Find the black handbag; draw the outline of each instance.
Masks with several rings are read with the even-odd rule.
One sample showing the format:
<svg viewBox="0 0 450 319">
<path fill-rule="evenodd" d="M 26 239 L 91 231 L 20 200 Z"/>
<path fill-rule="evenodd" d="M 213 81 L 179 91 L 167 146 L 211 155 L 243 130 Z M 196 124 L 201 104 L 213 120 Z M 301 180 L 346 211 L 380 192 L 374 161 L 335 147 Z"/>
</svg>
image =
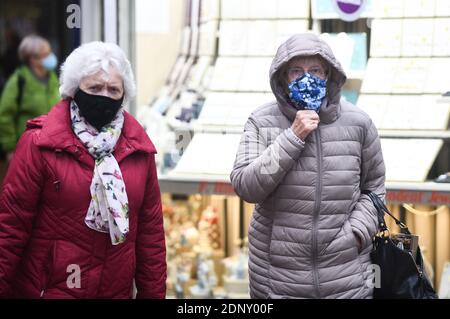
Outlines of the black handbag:
<svg viewBox="0 0 450 319">
<path fill-rule="evenodd" d="M 368 191 L 361 192 L 369 196 L 378 212 L 378 216 L 379 232 L 374 238 L 371 256 L 372 263 L 378 265 L 380 270 L 380 284 L 374 288 L 374 299 L 437 299 L 438 297 L 424 271 L 422 254 L 418 246 L 415 260 L 411 253 L 400 248 L 394 243 L 385 222 L 384 217 L 385 213 L 394 219 L 403 234 L 412 235 L 407 226 L 390 213 L 383 201 L 375 193 Z"/>
</svg>

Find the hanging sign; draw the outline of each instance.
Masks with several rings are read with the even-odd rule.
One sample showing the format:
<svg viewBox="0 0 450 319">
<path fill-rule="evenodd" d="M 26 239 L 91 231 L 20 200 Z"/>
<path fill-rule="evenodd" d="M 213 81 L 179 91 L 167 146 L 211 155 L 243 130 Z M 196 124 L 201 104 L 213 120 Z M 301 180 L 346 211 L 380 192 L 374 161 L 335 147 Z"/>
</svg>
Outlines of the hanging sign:
<svg viewBox="0 0 450 319">
<path fill-rule="evenodd" d="M 335 11 L 336 11 L 341 19 L 345 21 L 354 21 L 358 19 L 361 15 L 364 10 L 366 3 L 367 5 L 367 0 L 332 0 Z"/>
</svg>

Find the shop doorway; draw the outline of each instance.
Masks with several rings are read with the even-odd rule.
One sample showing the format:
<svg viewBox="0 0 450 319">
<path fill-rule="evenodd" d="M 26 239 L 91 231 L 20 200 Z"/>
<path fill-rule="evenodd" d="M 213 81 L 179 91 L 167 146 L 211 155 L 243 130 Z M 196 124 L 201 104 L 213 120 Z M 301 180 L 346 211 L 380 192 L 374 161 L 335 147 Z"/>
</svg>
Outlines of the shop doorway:
<svg viewBox="0 0 450 319">
<path fill-rule="evenodd" d="M 30 34 L 37 34 L 49 40 L 53 50 L 57 56 L 59 61 L 63 61 L 68 54 L 80 44 L 80 29 L 75 28 L 71 29 L 67 27 L 66 22 L 69 13 L 66 12 L 67 6 L 71 4 L 79 4 L 80 0 L 61 0 L 57 1 L 49 0 L 2 0 L 0 3 L 0 91 L 5 82 L 19 64 L 17 56 L 17 49 L 22 38 Z"/>
<path fill-rule="evenodd" d="M 6 82 L 9 77 L 20 64 L 17 53 L 20 42 L 24 37 L 30 34 L 37 34 L 49 40 L 50 44 L 59 61 L 64 61 L 68 54 L 80 44 L 80 28 L 68 28 L 66 23 L 68 15 L 67 8 L 70 4 L 79 4 L 80 0 L 2 0 L 0 3 L 0 94 Z M 6 154 L 0 154 L 0 186 L 6 171 L 7 166 L 4 156 Z"/>
</svg>

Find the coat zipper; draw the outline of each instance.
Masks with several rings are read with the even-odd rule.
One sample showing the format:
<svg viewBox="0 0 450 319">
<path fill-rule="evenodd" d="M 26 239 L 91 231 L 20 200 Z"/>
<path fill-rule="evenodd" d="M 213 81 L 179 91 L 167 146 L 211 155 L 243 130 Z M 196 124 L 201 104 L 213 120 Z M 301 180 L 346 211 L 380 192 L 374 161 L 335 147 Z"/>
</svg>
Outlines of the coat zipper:
<svg viewBox="0 0 450 319">
<path fill-rule="evenodd" d="M 50 268 L 45 268 L 45 271 L 46 277 L 41 289 L 40 296 L 41 300 L 43 298 L 46 291 L 49 286 L 51 279 L 53 275 L 53 269 L 54 271 L 53 263 L 53 259 L 55 247 L 55 242 L 53 242 L 51 247 L 51 251 L 50 254 L 51 258 L 48 258 L 48 260 L 45 266 Z"/>
<path fill-rule="evenodd" d="M 322 188 L 322 151 L 321 147 L 319 127 L 315 130 L 316 140 L 316 145 L 318 161 L 318 173 L 317 178 L 316 197 L 314 209 L 313 214 L 312 237 L 312 253 L 313 275 L 313 279 L 316 298 L 321 298 L 320 293 L 319 287 L 318 268 L 318 252 L 317 245 L 318 247 L 317 238 L 317 234 L 318 222 L 320 213 L 320 209 Z"/>
</svg>

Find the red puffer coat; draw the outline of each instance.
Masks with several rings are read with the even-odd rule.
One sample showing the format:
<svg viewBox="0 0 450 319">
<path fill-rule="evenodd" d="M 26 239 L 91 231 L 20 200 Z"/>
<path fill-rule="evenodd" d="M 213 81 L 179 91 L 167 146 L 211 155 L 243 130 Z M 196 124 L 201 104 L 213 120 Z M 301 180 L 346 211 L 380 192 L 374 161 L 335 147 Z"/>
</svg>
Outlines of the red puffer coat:
<svg viewBox="0 0 450 319">
<path fill-rule="evenodd" d="M 21 138 L 3 184 L 0 197 L 0 297 L 35 298 L 131 298 L 134 278 L 138 292 L 137 298 L 165 298 L 166 264 L 165 241 L 159 189 L 154 156 L 155 148 L 143 129 L 133 117 L 126 112 L 123 130 L 113 153 L 121 169 L 128 194 L 130 231 L 124 244 L 112 246 L 109 234 L 94 231 L 87 227 L 84 221 L 90 201 L 90 187 L 94 166 L 94 160 L 71 130 L 69 101 L 63 99 L 46 115 L 28 121 L 26 131 Z M 78 269 L 80 281 L 77 285 Z"/>
</svg>

